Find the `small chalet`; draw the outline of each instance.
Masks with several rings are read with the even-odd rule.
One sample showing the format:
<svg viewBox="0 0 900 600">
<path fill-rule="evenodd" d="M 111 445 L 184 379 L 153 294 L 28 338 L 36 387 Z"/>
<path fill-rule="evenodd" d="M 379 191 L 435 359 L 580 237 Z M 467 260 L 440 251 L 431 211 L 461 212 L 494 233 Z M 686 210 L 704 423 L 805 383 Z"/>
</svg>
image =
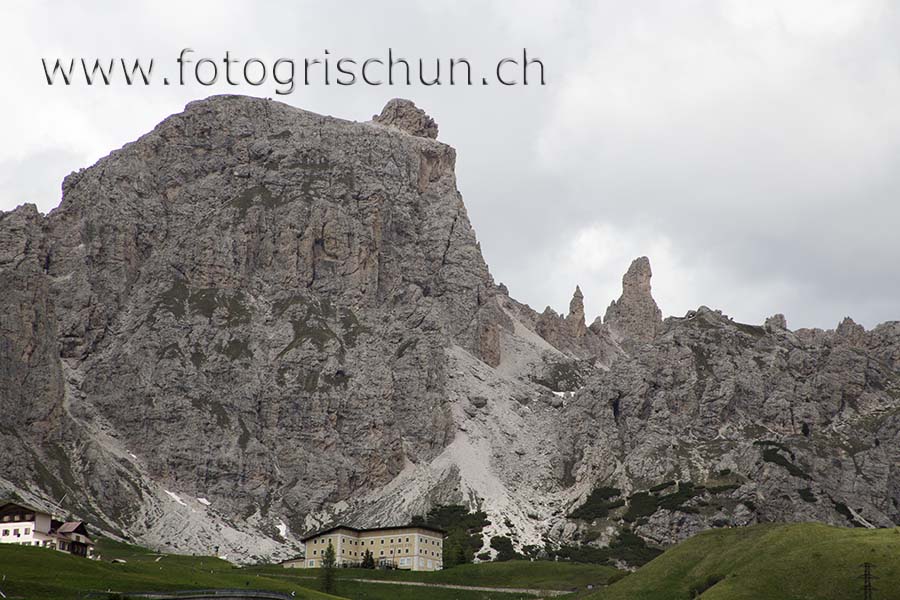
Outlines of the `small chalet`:
<svg viewBox="0 0 900 600">
<path fill-rule="evenodd" d="M 7 543 L 48 548 L 84 557 L 93 558 L 94 544 L 87 531 L 86 523 L 79 521 L 66 522 L 54 519 L 52 514 L 17 502 L 0 503 L 0 543 Z"/>
</svg>

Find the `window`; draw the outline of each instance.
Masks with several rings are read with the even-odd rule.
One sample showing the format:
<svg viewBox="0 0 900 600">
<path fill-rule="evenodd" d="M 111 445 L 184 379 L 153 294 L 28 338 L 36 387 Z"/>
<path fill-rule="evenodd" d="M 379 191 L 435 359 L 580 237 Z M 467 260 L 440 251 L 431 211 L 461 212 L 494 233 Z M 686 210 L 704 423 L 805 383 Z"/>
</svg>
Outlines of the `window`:
<svg viewBox="0 0 900 600">
<path fill-rule="evenodd" d="M 315 565 L 315 561 L 313 560 L 309 560 L 308 563 L 308 567 L 314 567 Z"/>
<path fill-rule="evenodd" d="M 393 540 L 392 537 L 389 541 L 390 544 L 393 544 Z"/>
<path fill-rule="evenodd" d="M 410 540 L 408 536 L 405 541 L 407 542 L 405 543 L 409 543 Z"/>
<path fill-rule="evenodd" d="M 383 556 L 384 555 L 384 551 L 382 549 L 380 552 L 380 556 Z"/>
<path fill-rule="evenodd" d="M 313 550 L 313 555 L 316 555 L 317 554 L 317 550 Z"/>
<path fill-rule="evenodd" d="M 3 529 L 2 531 L 2 535 L 4 536 L 8 536 L 9 534 L 9 530 L 7 529 Z"/>
<path fill-rule="evenodd" d="M 18 536 L 19 536 L 19 529 L 17 528 L 13 530 L 13 535 Z"/>
<path fill-rule="evenodd" d="M 31 531 L 30 528 L 25 528 L 24 530 L 24 534 L 27 535 L 29 535 Z"/>
</svg>

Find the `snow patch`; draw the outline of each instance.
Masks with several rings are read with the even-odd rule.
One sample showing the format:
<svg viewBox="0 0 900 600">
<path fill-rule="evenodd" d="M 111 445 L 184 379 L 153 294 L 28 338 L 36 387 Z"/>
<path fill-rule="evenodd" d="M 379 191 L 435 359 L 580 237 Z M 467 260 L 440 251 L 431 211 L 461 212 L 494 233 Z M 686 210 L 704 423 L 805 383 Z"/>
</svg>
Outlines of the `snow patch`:
<svg viewBox="0 0 900 600">
<path fill-rule="evenodd" d="M 182 506 L 187 506 L 187 505 L 177 494 L 167 490 L 163 491 L 172 499 L 177 503 L 181 505 Z"/>
<path fill-rule="evenodd" d="M 851 507 L 847 506 L 852 516 L 862 525 L 866 528 L 875 529 L 876 527 L 871 523 L 864 518 L 855 510 Z"/>
<path fill-rule="evenodd" d="M 280 519 L 276 522 L 276 527 L 281 537 L 286 539 L 287 537 L 288 528 L 286 524 Z"/>
<path fill-rule="evenodd" d="M 200 503 L 206 506 L 210 506 L 211 502 L 207 499 L 203 497 L 198 497 L 197 500 Z"/>
</svg>

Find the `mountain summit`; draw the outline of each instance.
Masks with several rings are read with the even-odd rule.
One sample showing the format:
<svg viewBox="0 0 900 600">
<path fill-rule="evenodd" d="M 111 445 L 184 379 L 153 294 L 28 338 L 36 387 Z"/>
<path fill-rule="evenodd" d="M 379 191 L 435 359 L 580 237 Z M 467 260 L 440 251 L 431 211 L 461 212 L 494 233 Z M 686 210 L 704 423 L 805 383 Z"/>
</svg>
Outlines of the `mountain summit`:
<svg viewBox="0 0 900 600">
<path fill-rule="evenodd" d="M 219 96 L 191 103 L 144 136 L 64 180 L 61 206 L 44 217 L 30 204 L 0 215 L 0 455 L 4 456 L 0 491 L 88 519 L 107 532 L 166 549 L 226 554 L 246 560 L 294 554 L 304 533 L 341 520 L 363 526 L 400 524 L 438 504 L 459 503 L 488 512 L 487 536 L 506 535 L 517 545 L 603 544 L 627 530 L 651 545 L 665 545 L 707 527 L 772 520 L 810 520 L 864 526 L 900 523 L 900 453 L 900 322 L 867 330 L 845 323 L 836 331 L 788 330 L 784 319 L 761 326 L 741 324 L 707 308 L 664 320 L 650 293 L 650 263 L 645 257 L 633 262 L 604 321 L 586 327 L 581 289 L 577 287 L 567 316 L 536 312 L 493 282 L 456 186 L 454 149 L 438 141 L 435 121 L 407 100 L 392 100 L 372 122 L 360 123 L 325 117 L 265 99 Z"/>
</svg>

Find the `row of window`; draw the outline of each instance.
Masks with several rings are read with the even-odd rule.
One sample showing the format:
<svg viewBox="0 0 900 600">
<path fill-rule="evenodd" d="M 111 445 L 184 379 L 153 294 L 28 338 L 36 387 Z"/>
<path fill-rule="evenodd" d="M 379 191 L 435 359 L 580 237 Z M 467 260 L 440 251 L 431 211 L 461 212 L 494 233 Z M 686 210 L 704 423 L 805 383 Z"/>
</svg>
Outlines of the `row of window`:
<svg viewBox="0 0 900 600">
<path fill-rule="evenodd" d="M 341 537 L 341 541 L 350 545 L 365 545 L 365 540 L 345 537 Z M 422 537 L 419 537 L 419 544 L 431 544 L 437 546 L 441 546 L 441 541 Z M 311 544 L 327 544 L 329 540 L 325 538 L 311 540 Z M 388 538 L 388 544 L 394 544 L 395 542 L 394 538 Z M 404 543 L 403 538 L 396 538 L 396 543 Z M 369 540 L 369 545 L 374 545 L 375 540 L 374 538 Z M 380 543 L 385 545 L 385 538 L 381 538 Z M 407 537 L 405 539 L 405 543 L 409 543 L 411 538 Z"/>
<path fill-rule="evenodd" d="M 341 555 L 357 556 L 361 556 L 365 554 L 358 551 L 352 551 L 348 552 L 342 548 L 341 551 Z M 409 554 L 412 552 L 408 547 L 404 549 L 398 549 L 397 552 L 398 555 L 402 553 Z M 434 551 L 430 551 L 430 556 L 438 556 L 437 552 Z M 312 555 L 316 556 L 319 550 L 313 549 L 312 551 Z M 384 556 L 385 552 L 384 550 L 380 550 L 379 555 Z M 390 555 L 394 555 L 394 550 L 392 549 L 388 551 Z M 429 555 L 429 551 L 424 552 L 425 556 Z M 325 551 L 323 549 L 322 554 L 324 555 Z"/>
<path fill-rule="evenodd" d="M 40 546 L 53 548 L 57 546 L 53 541 L 49 540 L 40 541 L 34 540 L 36 541 L 12 542 L 8 542 L 14 545 L 33 546 Z M 58 549 L 64 551 L 70 550 L 71 545 L 73 550 L 74 548 L 71 543 L 60 541 L 58 543 Z"/>
<path fill-rule="evenodd" d="M 52 547 L 52 542 L 44 540 L 43 542 L 39 541 L 11 542 L 12 545 L 35 546 Z M 65 543 L 60 543 L 60 549 L 65 550 L 66 548 Z"/>
<path fill-rule="evenodd" d="M 413 566 L 416 560 L 412 557 L 401 557 L 398 562 L 399 566 Z M 427 568 L 432 569 L 434 566 L 440 564 L 436 561 L 429 560 L 427 562 Z M 315 567 L 316 563 L 312 558 L 307 563 L 308 567 Z M 419 557 L 419 566 L 424 567 L 426 563 L 425 559 Z M 384 564 L 388 564 L 386 561 Z"/>
<path fill-rule="evenodd" d="M 7 514 L 2 516 L 2 522 L 13 522 L 34 521 L 34 513 L 24 514 Z"/>
<path fill-rule="evenodd" d="M 20 536 L 20 528 L 16 528 L 12 530 L 12 536 Z M 10 529 L 2 529 L 2 536 L 5 537 L 10 535 Z M 31 531 L 31 528 L 24 528 L 24 532 L 23 535 L 30 535 Z"/>
</svg>

